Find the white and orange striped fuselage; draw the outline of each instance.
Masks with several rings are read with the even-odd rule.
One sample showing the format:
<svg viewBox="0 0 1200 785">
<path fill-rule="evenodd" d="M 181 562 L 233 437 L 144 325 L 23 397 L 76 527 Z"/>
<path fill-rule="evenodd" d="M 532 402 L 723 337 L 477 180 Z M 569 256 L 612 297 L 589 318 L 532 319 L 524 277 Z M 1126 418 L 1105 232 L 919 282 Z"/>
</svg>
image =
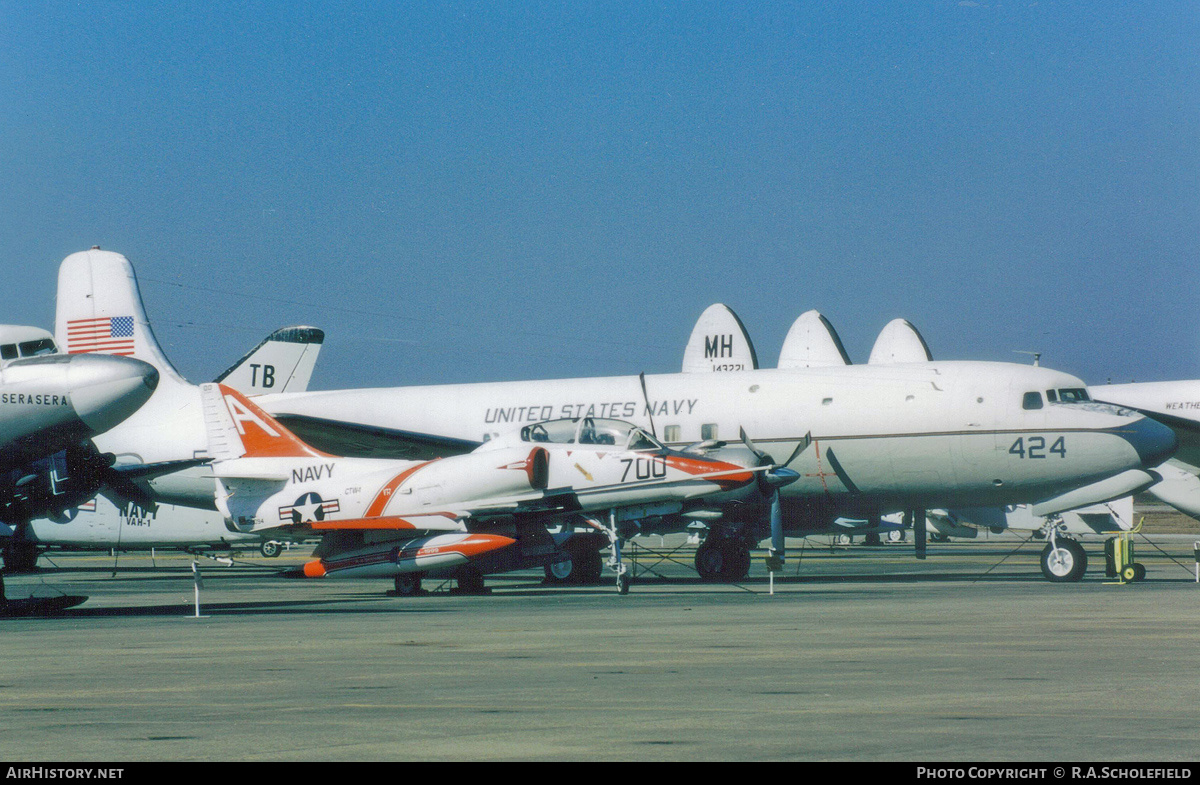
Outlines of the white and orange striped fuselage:
<svg viewBox="0 0 1200 785">
<path fill-rule="evenodd" d="M 468 531 L 467 521 L 530 515 L 546 523 L 568 516 L 599 511 L 626 511 L 625 517 L 674 514 L 692 499 L 754 492 L 758 458 L 746 448 L 732 447 L 715 454 L 694 454 L 667 450 L 639 429 L 620 421 L 587 418 L 527 427 L 508 437 L 489 442 L 471 453 L 429 461 L 414 461 L 335 457 L 310 447 L 235 390 L 217 384 L 203 386 L 202 397 L 216 482 L 216 503 L 231 530 L 282 540 L 337 534 L 320 548 L 321 558 L 307 566 L 306 574 L 386 575 L 458 565 L 512 544 L 512 538 Z"/>
</svg>

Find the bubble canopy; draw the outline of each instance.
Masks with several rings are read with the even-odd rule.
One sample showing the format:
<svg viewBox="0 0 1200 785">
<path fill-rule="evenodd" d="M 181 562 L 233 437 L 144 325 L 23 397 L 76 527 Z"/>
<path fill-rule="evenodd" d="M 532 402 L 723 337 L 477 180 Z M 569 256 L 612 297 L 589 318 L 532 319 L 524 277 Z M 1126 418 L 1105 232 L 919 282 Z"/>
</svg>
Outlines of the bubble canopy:
<svg viewBox="0 0 1200 785">
<path fill-rule="evenodd" d="M 639 427 L 628 422 L 616 419 L 586 417 L 582 418 L 567 418 L 536 423 L 523 427 L 520 432 L 520 441 L 535 443 L 573 444 L 618 448 L 625 450 L 639 451 L 665 450 L 663 445 Z"/>
</svg>

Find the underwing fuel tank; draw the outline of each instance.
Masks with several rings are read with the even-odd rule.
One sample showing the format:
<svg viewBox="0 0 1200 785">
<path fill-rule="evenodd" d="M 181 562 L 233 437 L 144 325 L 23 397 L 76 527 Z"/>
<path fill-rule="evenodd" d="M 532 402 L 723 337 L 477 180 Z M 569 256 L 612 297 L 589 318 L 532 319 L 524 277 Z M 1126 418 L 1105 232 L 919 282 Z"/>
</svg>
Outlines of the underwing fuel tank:
<svg viewBox="0 0 1200 785">
<path fill-rule="evenodd" d="M 318 558 L 305 564 L 303 570 L 305 577 L 393 577 L 401 573 L 423 572 L 460 566 L 485 555 L 514 544 L 515 540 L 499 535 L 472 533 L 449 533 L 375 544 L 355 550 L 339 551 L 335 555 L 321 556 L 321 547 L 314 553 Z"/>
</svg>

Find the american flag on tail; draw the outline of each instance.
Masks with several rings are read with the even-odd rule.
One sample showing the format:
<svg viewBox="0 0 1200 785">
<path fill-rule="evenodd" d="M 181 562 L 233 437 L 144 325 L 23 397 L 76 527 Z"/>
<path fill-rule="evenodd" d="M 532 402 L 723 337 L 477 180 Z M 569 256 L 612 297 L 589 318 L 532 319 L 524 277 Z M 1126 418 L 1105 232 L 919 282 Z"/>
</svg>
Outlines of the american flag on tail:
<svg viewBox="0 0 1200 785">
<path fill-rule="evenodd" d="M 134 320 L 132 316 L 109 317 L 69 320 L 67 324 L 67 352 L 71 354 L 84 353 L 100 353 L 124 356 L 130 356 L 135 353 Z"/>
</svg>

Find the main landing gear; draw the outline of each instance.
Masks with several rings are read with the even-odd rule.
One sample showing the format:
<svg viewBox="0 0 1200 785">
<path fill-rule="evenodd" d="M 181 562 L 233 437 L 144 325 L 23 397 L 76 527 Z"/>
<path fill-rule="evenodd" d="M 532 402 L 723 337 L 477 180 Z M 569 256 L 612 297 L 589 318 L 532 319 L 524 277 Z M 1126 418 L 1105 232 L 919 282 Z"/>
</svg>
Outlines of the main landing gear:
<svg viewBox="0 0 1200 785">
<path fill-rule="evenodd" d="M 743 580 L 748 576 L 751 563 L 750 547 L 740 537 L 710 536 L 698 547 L 695 558 L 695 567 L 702 580 L 714 582 L 731 582 Z"/>
<path fill-rule="evenodd" d="M 603 568 L 603 560 L 600 554 L 594 537 L 577 536 L 567 540 L 557 561 L 551 562 L 544 567 L 545 583 L 550 584 L 589 585 L 599 582 Z"/>
</svg>

